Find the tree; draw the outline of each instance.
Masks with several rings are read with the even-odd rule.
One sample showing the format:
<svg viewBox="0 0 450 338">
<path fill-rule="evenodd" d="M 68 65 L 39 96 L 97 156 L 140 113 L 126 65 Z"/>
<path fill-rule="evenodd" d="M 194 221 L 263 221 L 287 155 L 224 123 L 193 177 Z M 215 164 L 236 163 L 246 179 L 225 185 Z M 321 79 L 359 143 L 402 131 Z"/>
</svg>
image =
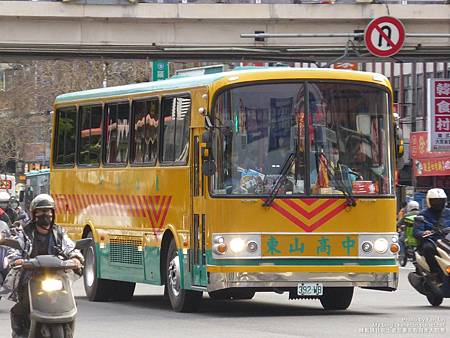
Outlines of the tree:
<svg viewBox="0 0 450 338">
<path fill-rule="evenodd" d="M 27 144 L 34 143 L 43 143 L 49 145 L 51 136 L 52 124 L 50 113 L 56 96 L 65 93 L 109 86 L 121 85 L 130 83 L 147 81 L 149 76 L 149 62 L 145 60 L 115 60 L 106 62 L 102 60 L 66 60 L 62 61 L 50 60 L 37 60 L 28 62 L 10 64 L 6 72 L 5 91 L 0 92 L 0 170 L 4 172 L 8 161 L 22 159 L 24 155 Z"/>
</svg>

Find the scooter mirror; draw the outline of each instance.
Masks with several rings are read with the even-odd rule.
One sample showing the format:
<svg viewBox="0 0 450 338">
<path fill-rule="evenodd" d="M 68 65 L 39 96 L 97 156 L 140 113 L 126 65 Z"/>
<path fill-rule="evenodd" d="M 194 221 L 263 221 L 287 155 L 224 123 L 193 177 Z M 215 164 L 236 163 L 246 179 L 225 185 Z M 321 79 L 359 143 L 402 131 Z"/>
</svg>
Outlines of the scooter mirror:
<svg viewBox="0 0 450 338">
<path fill-rule="evenodd" d="M 83 239 L 76 241 L 75 245 L 75 249 L 86 249 L 93 245 L 94 243 L 92 239 L 90 238 L 87 238 Z"/>
</svg>

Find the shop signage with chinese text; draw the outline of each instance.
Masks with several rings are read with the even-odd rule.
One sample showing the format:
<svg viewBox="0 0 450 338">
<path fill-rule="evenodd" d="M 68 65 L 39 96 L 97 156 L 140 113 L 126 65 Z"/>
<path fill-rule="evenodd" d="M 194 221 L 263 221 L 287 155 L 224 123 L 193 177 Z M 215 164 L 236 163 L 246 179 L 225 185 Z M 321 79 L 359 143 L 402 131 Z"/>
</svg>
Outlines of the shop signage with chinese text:
<svg viewBox="0 0 450 338">
<path fill-rule="evenodd" d="M 428 79 L 428 120 L 429 142 L 429 151 L 433 152 L 440 151 L 450 152 L 450 79 Z"/>
<path fill-rule="evenodd" d="M 432 152 L 428 151 L 428 136 L 427 132 L 412 132 L 410 138 L 410 152 L 414 165 L 414 172 L 415 176 L 450 176 L 450 152 Z"/>
</svg>

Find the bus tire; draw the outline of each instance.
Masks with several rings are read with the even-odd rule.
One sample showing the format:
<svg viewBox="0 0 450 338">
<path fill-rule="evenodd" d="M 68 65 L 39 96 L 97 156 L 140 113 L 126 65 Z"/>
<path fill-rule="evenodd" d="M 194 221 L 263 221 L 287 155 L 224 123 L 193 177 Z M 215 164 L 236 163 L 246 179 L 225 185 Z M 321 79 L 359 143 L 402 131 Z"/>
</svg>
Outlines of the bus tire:
<svg viewBox="0 0 450 338">
<path fill-rule="evenodd" d="M 344 310 L 349 307 L 353 297 L 354 287 L 325 287 L 322 296 L 320 297 L 320 301 L 322 305 L 325 310 Z"/>
<path fill-rule="evenodd" d="M 202 299 L 202 291 L 197 291 L 182 289 L 181 286 L 180 262 L 175 241 L 172 239 L 168 249 L 166 265 L 166 287 L 170 302 L 173 310 L 177 312 L 196 312 L 198 309 Z"/>
<path fill-rule="evenodd" d="M 95 246 L 95 241 L 93 245 L 92 245 L 84 251 L 85 263 L 83 274 L 84 288 L 87 296 L 90 301 L 106 301 L 110 300 L 114 292 L 113 287 L 112 281 L 98 278 L 96 273 L 97 269 L 96 260 L 97 262 Z M 93 238 L 92 232 L 89 232 L 85 238 Z"/>
</svg>

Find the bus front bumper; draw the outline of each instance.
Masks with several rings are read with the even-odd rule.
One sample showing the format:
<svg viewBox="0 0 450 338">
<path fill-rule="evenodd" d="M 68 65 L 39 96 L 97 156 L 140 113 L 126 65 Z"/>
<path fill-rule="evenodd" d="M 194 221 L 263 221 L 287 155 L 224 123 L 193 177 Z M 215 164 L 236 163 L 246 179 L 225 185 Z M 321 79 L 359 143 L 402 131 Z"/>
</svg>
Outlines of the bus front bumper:
<svg viewBox="0 0 450 338">
<path fill-rule="evenodd" d="M 227 270 L 226 267 L 216 267 L 220 269 L 208 268 L 209 280 L 207 290 L 209 292 L 229 288 L 234 288 L 277 289 L 283 289 L 296 288 L 300 282 L 308 282 L 321 283 L 325 287 L 349 287 L 353 286 L 378 289 L 383 290 L 395 290 L 398 285 L 398 266 L 387 266 L 385 267 L 371 267 L 370 271 L 356 271 L 366 269 L 350 269 L 354 271 L 326 271 L 326 269 L 319 269 L 324 271 L 266 271 L 213 271 L 216 270 Z M 313 270 L 310 266 L 308 270 Z M 236 270 L 234 266 L 232 270 Z"/>
</svg>

